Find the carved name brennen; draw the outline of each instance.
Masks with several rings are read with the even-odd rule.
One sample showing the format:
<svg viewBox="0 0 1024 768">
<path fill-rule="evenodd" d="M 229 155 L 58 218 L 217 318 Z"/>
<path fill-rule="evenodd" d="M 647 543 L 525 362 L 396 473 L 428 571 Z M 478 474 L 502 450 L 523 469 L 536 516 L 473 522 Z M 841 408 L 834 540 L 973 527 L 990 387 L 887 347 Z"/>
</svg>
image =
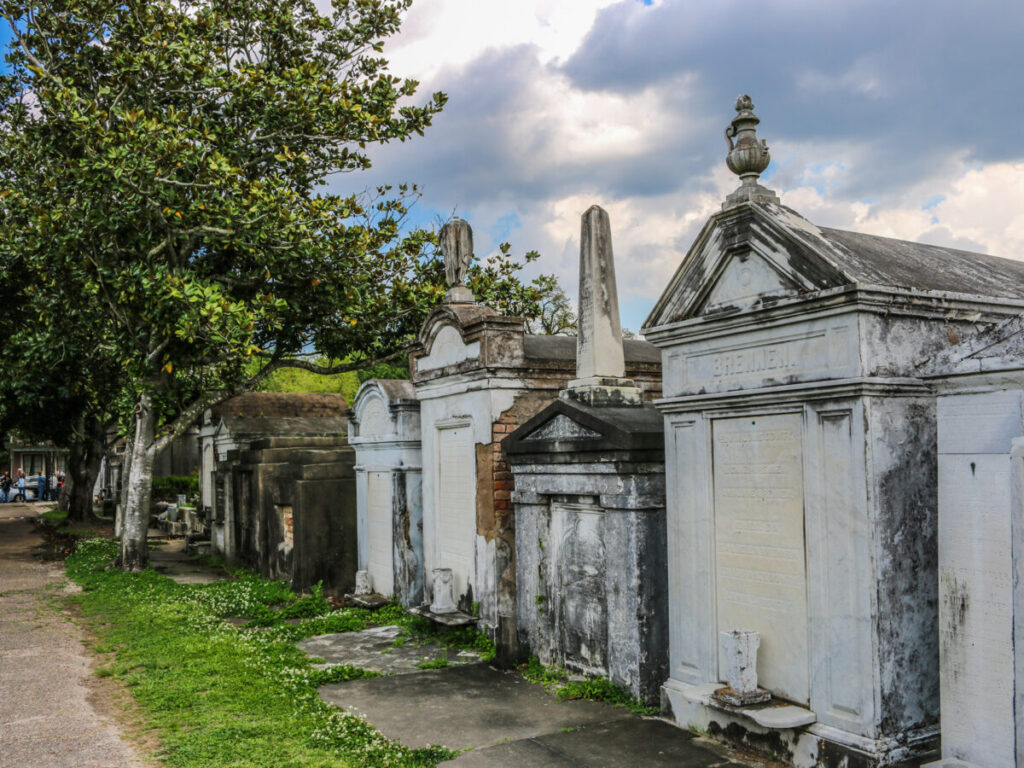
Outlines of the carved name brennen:
<svg viewBox="0 0 1024 768">
<path fill-rule="evenodd" d="M 807 703 L 809 692 L 806 581 L 804 537 L 801 431 L 802 418 L 800 413 L 716 420 L 713 429 L 714 504 L 718 632 L 749 628 L 761 633 L 758 667 L 761 686 L 794 701 Z"/>
<path fill-rule="evenodd" d="M 768 381 L 798 377 L 829 375 L 853 375 L 849 329 L 841 324 L 833 327 L 807 329 L 782 336 L 760 331 L 727 340 L 701 342 L 679 356 L 674 355 L 669 358 L 670 375 L 679 377 L 683 387 L 706 386 L 721 388 L 749 382 Z"/>
<path fill-rule="evenodd" d="M 792 345 L 772 345 L 718 354 L 712 357 L 712 373 L 715 378 L 738 376 L 743 374 L 784 371 L 800 367 L 792 356 Z"/>
</svg>

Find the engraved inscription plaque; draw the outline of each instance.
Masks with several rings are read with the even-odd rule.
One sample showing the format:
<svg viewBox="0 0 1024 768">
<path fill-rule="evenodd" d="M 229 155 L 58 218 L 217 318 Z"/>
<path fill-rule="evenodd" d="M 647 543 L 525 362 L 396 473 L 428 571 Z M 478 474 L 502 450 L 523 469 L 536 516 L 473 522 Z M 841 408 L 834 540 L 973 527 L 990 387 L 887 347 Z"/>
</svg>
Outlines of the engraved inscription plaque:
<svg viewBox="0 0 1024 768">
<path fill-rule="evenodd" d="M 438 562 L 432 567 L 453 569 L 456 598 L 465 592 L 472 579 L 475 556 L 476 522 L 476 503 L 475 460 L 471 426 L 445 427 L 438 430 L 439 459 L 438 463 L 435 547 Z"/>
<path fill-rule="evenodd" d="M 809 701 L 808 633 L 801 436 L 802 417 L 799 413 L 715 420 L 713 428 L 713 458 L 716 595 L 718 630 L 747 629 L 758 631 L 762 637 L 757 666 L 760 686 L 783 698 L 806 705 Z"/>
<path fill-rule="evenodd" d="M 373 591 L 383 595 L 391 595 L 393 591 L 393 544 L 391 498 L 391 473 L 384 471 L 367 472 L 367 535 L 368 557 L 367 569 L 370 575 Z"/>
</svg>

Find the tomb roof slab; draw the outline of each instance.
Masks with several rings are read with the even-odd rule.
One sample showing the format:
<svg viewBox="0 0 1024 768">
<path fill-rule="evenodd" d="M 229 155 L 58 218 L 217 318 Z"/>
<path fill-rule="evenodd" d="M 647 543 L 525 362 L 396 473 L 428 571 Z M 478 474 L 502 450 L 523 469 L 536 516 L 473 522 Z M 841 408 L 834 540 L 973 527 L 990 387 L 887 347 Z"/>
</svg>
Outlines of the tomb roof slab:
<svg viewBox="0 0 1024 768">
<path fill-rule="evenodd" d="M 644 324 L 644 332 L 700 318 L 708 320 L 771 307 L 785 301 L 804 301 L 842 289 L 881 289 L 892 295 L 895 303 L 908 303 L 943 296 L 996 300 L 1024 307 L 1024 262 L 942 247 L 819 227 L 783 205 L 748 201 L 711 216 Z"/>
</svg>

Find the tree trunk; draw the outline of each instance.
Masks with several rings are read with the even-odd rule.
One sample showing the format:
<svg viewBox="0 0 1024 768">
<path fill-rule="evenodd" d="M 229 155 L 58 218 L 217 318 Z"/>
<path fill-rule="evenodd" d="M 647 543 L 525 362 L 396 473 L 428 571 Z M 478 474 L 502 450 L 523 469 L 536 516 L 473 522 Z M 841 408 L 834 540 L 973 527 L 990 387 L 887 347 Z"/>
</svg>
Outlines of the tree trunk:
<svg viewBox="0 0 1024 768">
<path fill-rule="evenodd" d="M 103 422 L 95 416 L 85 416 L 81 422 L 82 441 L 76 440 L 78 451 L 72 446 L 66 482 L 70 482 L 68 516 L 68 520 L 83 521 L 93 517 L 93 491 L 105 448 L 106 431 Z"/>
<path fill-rule="evenodd" d="M 155 456 L 154 445 L 155 416 L 152 395 L 143 392 L 139 399 L 135 416 L 135 432 L 130 459 L 130 475 L 128 481 L 127 497 L 124 510 L 121 554 L 118 563 L 123 570 L 132 571 L 145 569 L 148 561 L 147 534 L 149 525 L 152 481 L 152 470 Z"/>
<path fill-rule="evenodd" d="M 80 415 L 74 420 L 74 424 L 70 432 L 71 437 L 68 447 L 69 452 L 65 480 L 65 491 L 60 494 L 60 508 L 68 510 L 68 519 L 80 522 L 86 519 L 81 513 L 81 509 L 74 507 L 74 503 L 72 498 L 74 478 L 77 468 L 84 464 L 87 438 L 84 415 Z"/>
<path fill-rule="evenodd" d="M 125 443 L 119 475 L 114 490 L 116 498 L 115 517 L 115 527 L 114 532 L 116 537 L 121 538 L 123 534 L 124 524 L 124 512 L 126 505 L 131 473 L 131 459 L 134 448 L 134 435 L 130 431 L 125 436 Z"/>
</svg>

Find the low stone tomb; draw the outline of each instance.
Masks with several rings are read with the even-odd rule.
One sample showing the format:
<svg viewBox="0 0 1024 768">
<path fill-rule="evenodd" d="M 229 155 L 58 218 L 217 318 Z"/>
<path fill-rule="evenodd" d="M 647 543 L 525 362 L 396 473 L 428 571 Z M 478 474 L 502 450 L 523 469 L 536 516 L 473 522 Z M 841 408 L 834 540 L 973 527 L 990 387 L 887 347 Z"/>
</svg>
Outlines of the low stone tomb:
<svg viewBox="0 0 1024 768">
<path fill-rule="evenodd" d="M 1024 553 L 1024 511 L 1014 493 L 1022 484 L 1019 444 L 1024 436 L 1024 317 L 1018 316 L 950 347 L 922 366 L 920 374 L 933 382 L 937 391 L 938 459 L 940 688 L 942 760 L 929 765 L 945 768 L 1013 768 L 1024 763 L 1024 715 L 1020 707 L 1024 686 L 1019 659 L 1024 659 L 1024 640 L 1015 625 L 1024 613 L 1024 582 L 1014 579 L 1014 565 Z"/>
<path fill-rule="evenodd" d="M 226 517 L 231 533 L 233 559 L 256 569 L 264 576 L 288 581 L 295 590 L 304 591 L 321 580 L 327 593 L 339 596 L 354 589 L 357 547 L 354 451 L 344 437 L 277 437 L 255 441 L 245 450 L 230 452 L 221 471 L 228 475 L 233 489 Z"/>
<path fill-rule="evenodd" d="M 199 477 L 200 493 L 199 514 L 203 517 L 210 536 L 212 551 L 233 562 L 237 555 L 238 546 L 235 536 L 237 524 L 231 517 L 239 491 L 233 476 L 234 459 L 228 457 L 265 438 L 293 438 L 341 435 L 347 434 L 347 403 L 342 395 L 330 393 L 298 393 L 248 392 L 230 399 L 204 412 L 199 432 L 201 464 Z M 241 506 L 247 506 L 248 502 L 242 499 Z"/>
<path fill-rule="evenodd" d="M 664 454 L 662 416 L 644 401 L 639 387 L 625 377 L 625 359 L 619 322 L 609 222 L 606 213 L 596 206 L 584 214 L 581 241 L 580 298 L 576 377 L 555 401 L 508 436 L 503 443 L 514 478 L 518 630 L 531 654 L 576 673 L 605 676 L 647 702 L 656 702 L 667 671 L 667 578 L 665 537 Z"/>
<path fill-rule="evenodd" d="M 756 180 L 768 162 L 767 148 L 754 135 L 755 118 L 749 98 L 742 98 L 729 133 L 731 168 L 743 177 L 743 184 L 705 225 L 645 324 L 644 335 L 663 350 L 664 398 L 656 403 L 665 418 L 670 654 L 663 704 L 677 722 L 768 750 L 797 766 L 888 765 L 925 756 L 937 746 L 939 706 L 937 471 L 935 397 L 917 373 L 916 363 L 986 325 L 1024 310 L 1024 262 L 819 227 L 784 206 Z M 757 684 L 773 697 L 765 704 L 732 707 L 715 697 L 729 673 L 719 634 L 740 629 L 758 631 Z"/>
<path fill-rule="evenodd" d="M 412 607 L 423 603 L 422 482 L 419 403 L 411 382 L 395 380 L 368 380 L 357 392 L 349 418 L 349 441 L 356 453 L 356 472 L 359 572 L 365 580 L 357 586 L 353 601 L 371 606 L 393 595 L 403 606 Z"/>
</svg>

